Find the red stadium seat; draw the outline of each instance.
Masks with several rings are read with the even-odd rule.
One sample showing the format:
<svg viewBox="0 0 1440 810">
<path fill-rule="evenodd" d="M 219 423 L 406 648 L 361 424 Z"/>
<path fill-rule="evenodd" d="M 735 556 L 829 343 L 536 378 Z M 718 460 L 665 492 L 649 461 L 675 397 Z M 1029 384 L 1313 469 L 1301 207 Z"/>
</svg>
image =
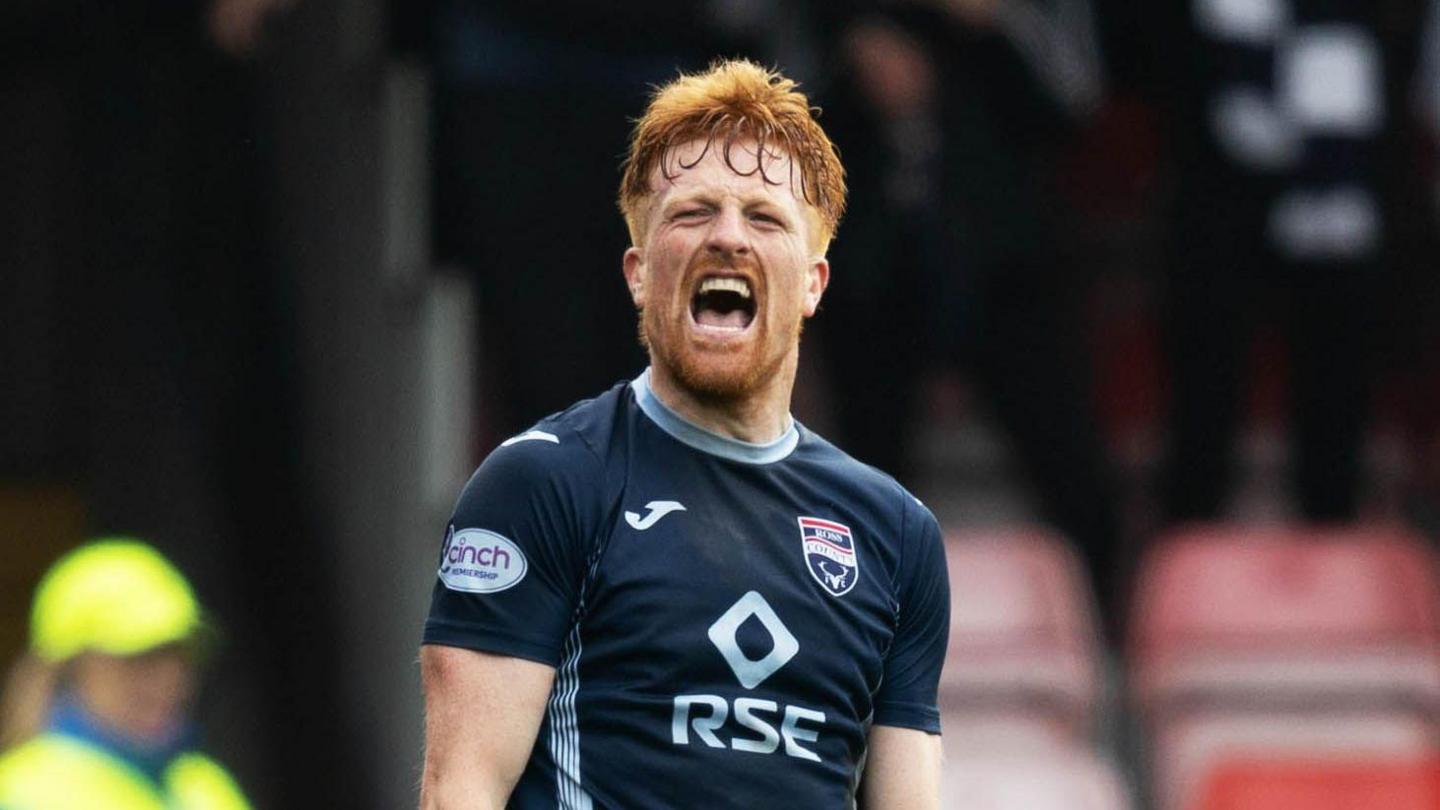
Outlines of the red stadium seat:
<svg viewBox="0 0 1440 810">
<path fill-rule="evenodd" d="M 1205 789 L 1187 810 L 1440 810 L 1440 762 L 1429 760 L 1307 761 L 1258 761 L 1232 761 L 1215 770 L 1207 780 Z"/>
<path fill-rule="evenodd" d="M 943 774 L 941 807 L 947 810 L 1128 810 L 1132 805 L 1129 791 L 1114 768 L 1083 752 L 1056 752 L 1047 755 L 1019 757 L 973 756 L 947 758 Z"/>
<path fill-rule="evenodd" d="M 1412 711 L 1379 709 L 1347 713 L 1321 710 L 1287 712 L 1256 710 L 1214 710 L 1176 714 L 1156 725 L 1150 740 L 1151 780 L 1158 810 L 1177 810 L 1193 807 L 1193 798 L 1217 764 L 1236 759 L 1304 759 L 1312 761 L 1367 759 L 1410 761 L 1439 753 L 1432 720 Z"/>
<path fill-rule="evenodd" d="M 1131 624 L 1131 685 L 1149 733 L 1157 806 L 1163 810 L 1182 810 L 1215 764 L 1232 757 L 1420 757 L 1436 751 L 1440 698 L 1440 574 L 1433 551 L 1410 535 L 1391 529 L 1306 530 L 1210 527 L 1183 531 L 1160 544 L 1142 567 Z"/>
<path fill-rule="evenodd" d="M 1089 741 L 1099 690 L 1098 640 L 1090 590 L 1079 560 L 1063 541 L 1043 531 L 1024 532 L 951 534 L 947 540 L 952 612 L 949 647 L 941 685 L 941 707 L 952 721 L 947 727 L 947 745 L 963 745 L 968 737 L 987 747 L 1015 740 L 1022 747 L 1049 736 L 1058 742 Z"/>
<path fill-rule="evenodd" d="M 1306 697 L 1403 699 L 1427 706 L 1440 705 L 1440 572 L 1433 551 L 1410 535 L 1391 529 L 1328 530 L 1204 528 L 1182 532 L 1160 545 L 1142 567 L 1132 619 L 1131 649 L 1133 685 L 1143 706 L 1153 711 L 1158 703 L 1211 697 L 1290 700 Z"/>
</svg>

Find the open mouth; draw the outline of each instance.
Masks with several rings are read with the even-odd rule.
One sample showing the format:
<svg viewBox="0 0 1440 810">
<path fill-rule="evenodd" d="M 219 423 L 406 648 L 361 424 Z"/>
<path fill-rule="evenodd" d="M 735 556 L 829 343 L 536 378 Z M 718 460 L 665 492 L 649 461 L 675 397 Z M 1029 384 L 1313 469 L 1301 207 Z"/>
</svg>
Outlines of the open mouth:
<svg viewBox="0 0 1440 810">
<path fill-rule="evenodd" d="M 691 313 L 696 325 L 713 329 L 740 332 L 748 328 L 753 321 L 757 309 L 749 280 L 738 277 L 713 277 L 704 278 L 691 301 Z"/>
</svg>

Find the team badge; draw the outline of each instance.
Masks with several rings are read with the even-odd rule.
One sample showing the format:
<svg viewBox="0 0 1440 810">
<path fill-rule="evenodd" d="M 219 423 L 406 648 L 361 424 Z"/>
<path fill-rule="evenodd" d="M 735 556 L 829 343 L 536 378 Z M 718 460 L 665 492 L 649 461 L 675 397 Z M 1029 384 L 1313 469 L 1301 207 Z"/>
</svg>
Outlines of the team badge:
<svg viewBox="0 0 1440 810">
<path fill-rule="evenodd" d="M 858 579 L 858 561 L 853 537 L 848 527 L 831 521 L 810 517 L 798 517 L 803 550 L 807 568 L 814 579 L 833 596 L 842 596 L 853 588 Z"/>
</svg>

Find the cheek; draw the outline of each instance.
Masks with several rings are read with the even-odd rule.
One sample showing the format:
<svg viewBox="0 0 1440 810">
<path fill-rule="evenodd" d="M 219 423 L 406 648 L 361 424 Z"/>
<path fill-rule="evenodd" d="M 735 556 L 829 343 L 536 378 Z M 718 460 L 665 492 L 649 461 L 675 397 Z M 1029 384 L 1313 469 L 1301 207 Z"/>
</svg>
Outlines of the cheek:
<svg viewBox="0 0 1440 810">
<path fill-rule="evenodd" d="M 665 277 L 663 278 L 655 279 L 656 285 L 651 287 L 649 302 L 654 309 L 667 311 L 678 308 L 682 305 L 677 284 L 674 278 Z"/>
<path fill-rule="evenodd" d="M 662 244 L 656 246 L 656 250 L 652 253 L 647 282 L 647 288 L 653 298 L 667 299 L 673 295 L 680 282 L 680 277 L 683 273 L 683 262 L 679 253 L 669 245 Z"/>
<path fill-rule="evenodd" d="M 788 318 L 792 312 L 802 317 L 807 314 L 810 308 L 809 295 L 809 278 L 806 270 L 807 266 L 806 257 L 792 253 L 787 253 L 782 260 L 785 272 L 773 289 L 772 300 L 777 310 Z"/>
</svg>

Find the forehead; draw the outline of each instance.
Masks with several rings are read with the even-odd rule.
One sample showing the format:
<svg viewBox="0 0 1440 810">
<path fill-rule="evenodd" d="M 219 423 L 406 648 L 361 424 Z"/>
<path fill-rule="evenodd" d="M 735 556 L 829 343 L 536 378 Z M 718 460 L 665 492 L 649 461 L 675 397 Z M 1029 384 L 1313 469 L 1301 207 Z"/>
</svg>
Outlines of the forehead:
<svg viewBox="0 0 1440 810">
<path fill-rule="evenodd" d="M 806 204 L 800 189 L 801 175 L 788 154 L 767 145 L 762 154 L 754 140 L 738 139 L 728 142 L 722 139 L 687 141 L 667 151 L 663 166 L 656 166 L 651 178 L 655 204 L 662 204 L 669 199 L 712 194 L 731 194 L 748 201 L 761 199 L 801 210 Z"/>
</svg>

